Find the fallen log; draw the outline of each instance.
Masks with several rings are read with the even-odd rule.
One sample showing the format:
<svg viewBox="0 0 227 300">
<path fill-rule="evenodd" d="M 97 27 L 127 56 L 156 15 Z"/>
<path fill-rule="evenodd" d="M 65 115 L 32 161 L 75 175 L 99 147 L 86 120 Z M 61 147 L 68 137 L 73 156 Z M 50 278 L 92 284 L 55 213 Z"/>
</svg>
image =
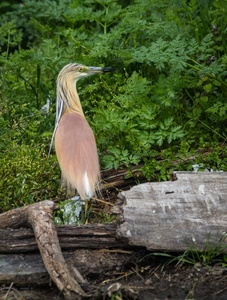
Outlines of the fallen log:
<svg viewBox="0 0 227 300">
<path fill-rule="evenodd" d="M 81 276 L 88 278 L 92 277 L 101 278 L 107 278 L 109 272 L 118 270 L 118 273 L 126 263 L 129 264 L 134 254 L 133 251 L 124 251 L 121 249 L 109 250 L 101 249 L 103 250 L 79 249 L 70 252 L 66 251 L 63 252 L 64 257 L 72 276 L 75 276 L 75 271 L 79 269 Z M 42 258 L 38 252 L 21 254 L 0 254 L 0 284 L 9 285 L 12 281 L 16 286 L 30 288 L 28 287 L 46 286 L 51 284 L 51 279 L 43 262 Z M 80 285 L 89 290 L 90 284 L 86 286 L 84 282 Z"/>
<path fill-rule="evenodd" d="M 72 270 L 68 267 L 60 249 L 58 242 L 57 233 L 59 238 L 60 244 L 63 249 L 81 249 L 73 259 L 75 261 L 85 249 L 119 248 L 123 249 L 144 248 L 148 250 L 183 251 L 188 250 L 188 243 L 202 250 L 209 235 L 209 241 L 210 245 L 217 243 L 219 238 L 223 237 L 227 230 L 227 173 L 210 173 L 174 172 L 175 181 L 154 183 L 145 183 L 134 187 L 126 192 L 122 192 L 117 205 L 113 207 L 112 212 L 118 215 L 119 225 L 100 224 L 91 224 L 83 226 L 58 226 L 54 228 L 51 215 L 56 206 L 50 201 L 46 201 L 5 213 L 0 215 L 0 253 L 20 253 L 19 257 L 25 253 L 37 250 L 36 241 L 40 250 L 45 266 L 53 280 L 61 291 L 68 295 L 73 291 L 78 295 L 86 296 L 79 284 L 83 284 L 87 281 L 80 275 L 79 270 L 91 262 L 88 258 L 82 259 L 83 263 L 78 262 Z M 5 262 L 11 265 L 12 261 L 8 258 L 16 254 L 1 254 L 0 259 L 0 267 Z M 7 282 L 7 273 L 0 273 L 0 282 Z M 69 286 L 66 279 L 61 277 L 62 271 L 69 276 Z M 34 233 L 28 228 L 18 228 L 23 225 L 33 227 Z M 61 274 L 55 279 L 54 270 Z M 19 281 L 18 277 L 14 274 L 14 282 Z M 96 264 L 100 259 L 101 255 L 97 254 Z M 73 277 L 78 278 L 76 282 Z M 27 260 L 27 256 L 22 259 Z M 8 280 L 12 280 L 12 275 Z"/>
<path fill-rule="evenodd" d="M 123 215 L 124 221 L 120 226 L 118 232 L 119 236 L 127 238 L 130 245 L 145 246 L 148 250 L 181 251 L 187 250 L 190 244 L 201 250 L 209 236 L 209 244 L 211 245 L 215 243 L 227 233 L 227 172 L 174 172 L 175 181 L 150 183 L 146 183 L 136 186 L 125 192 L 122 192 L 120 196 L 125 205 L 123 208 Z M 119 212 L 123 205 L 120 204 Z"/>
<path fill-rule="evenodd" d="M 130 246 L 125 238 L 121 238 L 117 236 L 117 225 L 111 224 L 89 224 L 85 225 L 65 225 L 55 226 L 60 244 L 62 250 L 71 250 L 84 248 L 87 249 L 100 249 L 121 248 L 125 249 L 130 248 Z M 38 251 L 38 247 L 33 230 L 29 228 L 20 228 L 12 230 L 10 227 L 5 229 L 0 229 L 0 253 L 22 253 L 33 252 Z"/>
</svg>

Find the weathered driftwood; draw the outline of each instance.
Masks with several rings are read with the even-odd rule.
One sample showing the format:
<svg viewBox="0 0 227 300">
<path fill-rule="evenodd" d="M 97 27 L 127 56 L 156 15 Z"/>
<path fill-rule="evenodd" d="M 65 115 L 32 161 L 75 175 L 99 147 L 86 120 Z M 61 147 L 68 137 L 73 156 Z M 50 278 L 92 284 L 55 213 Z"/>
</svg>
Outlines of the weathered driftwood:
<svg viewBox="0 0 227 300">
<path fill-rule="evenodd" d="M 176 172 L 174 174 L 177 180 L 166 182 L 147 183 L 135 186 L 129 191 L 121 193 L 121 198 L 125 203 L 123 210 L 124 223 L 122 223 L 118 231 L 119 236 L 128 238 L 131 245 L 144 246 L 149 250 L 182 251 L 188 249 L 188 243 L 195 246 L 200 249 L 203 249 L 205 242 L 210 234 L 209 244 L 217 242 L 227 231 L 227 173 L 211 172 Z"/>
<path fill-rule="evenodd" d="M 52 219 L 53 211 L 57 209 L 57 206 L 51 201 L 45 201 L 10 211 L 9 211 L 0 215 L 0 228 L 5 228 L 9 227 L 13 228 L 17 228 L 21 226 L 32 226 L 37 243 L 45 266 L 51 278 L 55 283 L 59 289 L 61 291 L 67 296 L 71 296 L 72 292 L 78 295 L 83 295 L 85 294 L 79 284 L 71 274 L 62 254 L 54 224 Z M 81 281 L 82 276 L 78 275 L 76 280 Z M 79 275 L 79 272 L 75 273 Z"/>
</svg>

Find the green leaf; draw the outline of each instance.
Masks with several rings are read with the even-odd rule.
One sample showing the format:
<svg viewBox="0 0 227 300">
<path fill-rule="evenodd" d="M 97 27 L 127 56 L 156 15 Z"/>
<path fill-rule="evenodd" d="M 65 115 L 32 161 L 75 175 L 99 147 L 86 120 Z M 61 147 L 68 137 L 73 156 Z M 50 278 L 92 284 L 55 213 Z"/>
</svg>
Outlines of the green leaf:
<svg viewBox="0 0 227 300">
<path fill-rule="evenodd" d="M 208 101 L 208 96 L 202 96 L 200 97 L 201 101 L 206 102 Z"/>
<path fill-rule="evenodd" d="M 204 87 L 203 85 L 203 88 L 208 94 L 210 92 L 212 88 L 212 84 L 210 83 L 208 85 L 207 83 Z"/>
</svg>

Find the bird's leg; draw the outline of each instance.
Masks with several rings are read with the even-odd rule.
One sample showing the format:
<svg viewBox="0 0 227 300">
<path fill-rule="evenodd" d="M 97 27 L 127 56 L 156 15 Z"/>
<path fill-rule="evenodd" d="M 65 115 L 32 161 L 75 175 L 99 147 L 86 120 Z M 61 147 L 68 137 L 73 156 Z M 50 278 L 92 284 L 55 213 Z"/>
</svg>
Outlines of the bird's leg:
<svg viewBox="0 0 227 300">
<path fill-rule="evenodd" d="M 71 185 L 67 182 L 67 192 L 66 190 L 67 194 L 67 197 L 70 198 L 74 197 L 75 195 L 75 189 L 73 189 Z"/>
<path fill-rule="evenodd" d="M 86 200 L 85 203 L 85 226 L 88 222 L 87 214 L 88 206 L 88 200 Z"/>
</svg>

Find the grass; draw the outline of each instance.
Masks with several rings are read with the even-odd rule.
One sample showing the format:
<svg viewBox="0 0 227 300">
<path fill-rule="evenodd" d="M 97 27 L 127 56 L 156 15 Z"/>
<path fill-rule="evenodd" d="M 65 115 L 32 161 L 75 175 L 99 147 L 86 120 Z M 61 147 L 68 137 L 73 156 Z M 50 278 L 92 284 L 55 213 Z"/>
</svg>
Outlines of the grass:
<svg viewBox="0 0 227 300">
<path fill-rule="evenodd" d="M 176 267 L 182 263 L 186 263 L 194 265 L 194 268 L 197 269 L 198 263 L 209 268 L 209 266 L 213 263 L 219 262 L 222 263 L 222 267 L 227 267 L 227 245 L 224 243 L 227 237 L 227 231 L 222 238 L 217 237 L 214 242 L 211 242 L 210 237 L 210 233 L 209 233 L 202 251 L 194 245 L 187 243 L 189 248 L 182 254 L 176 255 L 178 254 L 160 253 L 151 253 L 141 259 L 141 261 L 147 257 L 151 255 L 167 257 L 167 261 L 162 265 L 161 271 L 168 265 L 172 263 L 176 262 Z"/>
</svg>

